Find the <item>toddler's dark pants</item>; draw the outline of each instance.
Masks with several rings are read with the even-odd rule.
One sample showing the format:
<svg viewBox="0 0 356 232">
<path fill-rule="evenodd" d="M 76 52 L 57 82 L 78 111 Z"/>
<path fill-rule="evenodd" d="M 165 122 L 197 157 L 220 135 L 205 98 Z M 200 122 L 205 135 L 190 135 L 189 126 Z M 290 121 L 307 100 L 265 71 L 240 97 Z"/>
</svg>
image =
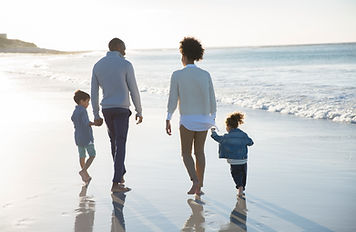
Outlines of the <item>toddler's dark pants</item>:
<svg viewBox="0 0 356 232">
<path fill-rule="evenodd" d="M 240 186 L 242 186 L 244 190 L 246 185 L 247 171 L 247 162 L 246 164 L 236 165 L 232 165 L 231 163 L 231 174 L 236 185 L 237 190 Z"/>
</svg>

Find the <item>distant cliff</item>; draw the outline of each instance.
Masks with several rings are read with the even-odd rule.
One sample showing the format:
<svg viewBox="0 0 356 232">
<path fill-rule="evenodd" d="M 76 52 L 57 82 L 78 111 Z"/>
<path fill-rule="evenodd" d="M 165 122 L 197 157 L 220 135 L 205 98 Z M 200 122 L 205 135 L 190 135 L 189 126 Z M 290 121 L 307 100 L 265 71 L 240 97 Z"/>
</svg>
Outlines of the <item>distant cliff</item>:
<svg viewBox="0 0 356 232">
<path fill-rule="evenodd" d="M 9 39 L 0 37 L 0 52 L 7 53 L 65 53 L 60 51 L 47 49 L 37 47 L 36 44 L 19 40 L 15 39 Z"/>
</svg>

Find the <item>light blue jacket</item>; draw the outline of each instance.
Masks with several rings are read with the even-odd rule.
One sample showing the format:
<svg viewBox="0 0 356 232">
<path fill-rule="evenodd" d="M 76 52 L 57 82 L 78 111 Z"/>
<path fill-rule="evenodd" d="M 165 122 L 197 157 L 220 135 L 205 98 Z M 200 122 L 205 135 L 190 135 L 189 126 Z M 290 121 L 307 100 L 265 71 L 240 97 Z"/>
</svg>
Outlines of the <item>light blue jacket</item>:
<svg viewBox="0 0 356 232">
<path fill-rule="evenodd" d="M 92 74 L 91 87 L 91 102 L 95 119 L 99 119 L 99 88 L 101 88 L 103 93 L 103 98 L 100 104 L 103 109 L 114 108 L 124 108 L 129 109 L 130 105 L 129 95 L 130 95 L 138 116 L 142 116 L 142 110 L 140 96 L 135 77 L 134 70 L 132 64 L 128 61 L 117 51 L 109 51 L 106 56 L 99 60 L 94 66 Z"/>
<path fill-rule="evenodd" d="M 71 119 L 73 122 L 75 130 L 74 134 L 75 136 L 75 141 L 76 145 L 81 146 L 85 146 L 89 144 L 90 142 L 94 142 L 93 134 L 91 126 L 89 125 L 90 121 L 89 122 L 88 114 L 86 108 L 80 105 L 77 105 L 72 115 Z"/>
<path fill-rule="evenodd" d="M 247 159 L 247 155 L 248 151 L 247 146 L 252 146 L 254 143 L 251 138 L 249 138 L 247 134 L 241 130 L 237 128 L 236 129 L 232 129 L 229 133 L 225 134 L 222 136 L 220 136 L 214 131 L 211 136 L 213 139 L 219 143 L 219 158 L 234 159 Z"/>
</svg>

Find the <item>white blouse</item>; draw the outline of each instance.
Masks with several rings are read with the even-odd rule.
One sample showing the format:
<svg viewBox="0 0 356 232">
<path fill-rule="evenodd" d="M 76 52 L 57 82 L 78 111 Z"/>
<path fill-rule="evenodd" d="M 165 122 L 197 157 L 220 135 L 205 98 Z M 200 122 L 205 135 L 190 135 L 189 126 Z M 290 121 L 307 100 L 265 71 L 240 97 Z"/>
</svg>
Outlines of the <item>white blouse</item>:
<svg viewBox="0 0 356 232">
<path fill-rule="evenodd" d="M 187 129 L 193 131 L 206 131 L 210 129 L 212 127 L 217 125 L 215 123 L 216 113 L 208 115 L 180 115 L 180 125 L 182 125 Z M 197 68 L 197 66 L 193 64 L 188 64 L 184 67 L 187 68 Z M 168 112 L 167 116 L 167 120 L 171 120 L 173 114 Z"/>
</svg>

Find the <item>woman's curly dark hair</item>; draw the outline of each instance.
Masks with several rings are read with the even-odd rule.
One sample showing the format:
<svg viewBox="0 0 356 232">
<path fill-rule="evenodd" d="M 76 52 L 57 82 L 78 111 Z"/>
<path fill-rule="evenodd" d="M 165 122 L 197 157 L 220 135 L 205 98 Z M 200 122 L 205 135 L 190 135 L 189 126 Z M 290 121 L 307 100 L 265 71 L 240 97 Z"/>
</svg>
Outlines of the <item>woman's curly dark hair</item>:
<svg viewBox="0 0 356 232">
<path fill-rule="evenodd" d="M 231 114 L 226 118 L 226 125 L 230 128 L 235 129 L 240 125 L 244 123 L 243 118 L 244 120 L 244 114 L 239 112 L 235 112 Z"/>
<path fill-rule="evenodd" d="M 181 41 L 180 42 L 180 51 L 182 55 L 187 57 L 188 59 L 193 60 L 199 61 L 199 60 L 203 59 L 204 50 L 202 47 L 201 43 L 193 37 L 186 37 Z"/>
</svg>

